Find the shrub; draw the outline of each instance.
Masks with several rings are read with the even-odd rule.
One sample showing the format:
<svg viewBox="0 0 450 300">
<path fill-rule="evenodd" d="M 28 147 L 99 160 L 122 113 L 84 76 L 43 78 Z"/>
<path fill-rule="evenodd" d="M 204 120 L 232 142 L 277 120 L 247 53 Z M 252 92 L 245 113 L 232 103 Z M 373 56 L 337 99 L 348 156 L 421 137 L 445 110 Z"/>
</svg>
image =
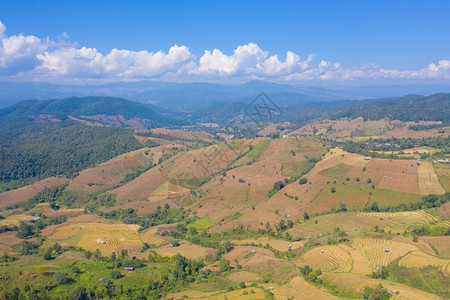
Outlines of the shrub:
<svg viewBox="0 0 450 300">
<path fill-rule="evenodd" d="M 110 273 L 110 277 L 113 279 L 118 279 L 122 277 L 123 276 L 120 271 L 116 270 L 112 270 Z"/>
<path fill-rule="evenodd" d="M 307 178 L 304 177 L 299 180 L 299 184 L 302 185 L 307 183 Z"/>
</svg>

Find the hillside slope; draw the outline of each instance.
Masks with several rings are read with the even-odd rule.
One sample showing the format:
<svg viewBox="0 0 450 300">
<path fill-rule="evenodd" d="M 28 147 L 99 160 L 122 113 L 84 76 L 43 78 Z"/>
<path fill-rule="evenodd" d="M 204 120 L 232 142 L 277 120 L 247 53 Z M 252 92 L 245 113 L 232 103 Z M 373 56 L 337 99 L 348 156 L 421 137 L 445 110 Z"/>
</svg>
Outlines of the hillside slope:
<svg viewBox="0 0 450 300">
<path fill-rule="evenodd" d="M 149 107 L 143 104 L 119 98 L 107 97 L 86 97 L 82 98 L 72 97 L 73 98 L 56 99 L 41 101 L 31 100 L 18 103 L 0 110 L 0 119 L 4 119 L 29 118 L 40 121 L 54 121 L 71 119 L 83 123 L 91 125 L 104 125 L 120 127 L 128 127 L 141 129 L 165 125 L 167 126 L 178 122 L 170 118 L 161 115 L 155 112 Z"/>
<path fill-rule="evenodd" d="M 450 94 L 446 93 L 441 93 L 428 96 L 410 95 L 400 98 L 371 102 L 356 103 L 347 107 L 340 109 L 335 112 L 330 114 L 330 119 L 350 118 L 352 119 L 362 117 L 367 120 L 376 120 L 385 119 L 405 121 L 440 121 L 446 124 L 450 122 Z"/>
</svg>

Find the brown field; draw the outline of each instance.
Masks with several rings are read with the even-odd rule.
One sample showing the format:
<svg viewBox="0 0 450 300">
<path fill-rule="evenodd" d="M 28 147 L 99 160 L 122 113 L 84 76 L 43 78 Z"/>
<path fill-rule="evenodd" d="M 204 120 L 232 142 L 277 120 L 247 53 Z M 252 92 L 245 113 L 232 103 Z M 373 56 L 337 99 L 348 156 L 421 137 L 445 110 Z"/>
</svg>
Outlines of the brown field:
<svg viewBox="0 0 450 300">
<path fill-rule="evenodd" d="M 421 161 L 418 170 L 419 187 L 421 195 L 436 194 L 444 194 L 445 192 L 444 188 L 441 185 L 435 172 L 432 162 L 425 161 Z"/>
<path fill-rule="evenodd" d="M 446 164 L 435 164 L 434 167 L 439 180 L 442 186 L 446 191 L 450 191 L 450 165 Z"/>
<path fill-rule="evenodd" d="M 176 247 L 172 247 L 171 245 L 166 245 L 156 249 L 154 251 L 163 256 L 173 256 L 179 254 L 187 258 L 192 259 L 196 259 L 203 258 L 208 255 L 216 255 L 216 249 L 207 248 L 185 241 L 180 241 L 180 246 Z"/>
<path fill-rule="evenodd" d="M 236 282 L 237 283 L 242 282 L 249 283 L 259 281 L 261 278 L 258 274 L 246 271 L 237 271 L 239 272 L 234 272 L 227 276 L 232 282 Z"/>
<path fill-rule="evenodd" d="M 14 252 L 13 248 L 9 247 L 10 246 L 0 244 L 0 255 L 4 255 L 2 254 L 7 253 L 9 255 L 14 253 Z"/>
<path fill-rule="evenodd" d="M 372 182 L 377 188 L 389 190 L 398 192 L 414 194 L 419 194 L 419 189 L 417 181 L 417 172 L 418 168 L 417 161 L 380 159 L 371 159 L 364 172 L 361 171 L 361 175 L 360 177 L 362 182 L 366 182 L 369 177 L 372 181 Z"/>
<path fill-rule="evenodd" d="M 7 232 L 3 233 L 0 233 L 0 243 L 5 245 L 9 245 L 10 246 L 15 245 L 21 242 L 23 240 L 21 239 L 16 237 L 16 232 Z M 30 240 L 28 241 L 36 241 L 36 239 L 34 238 Z"/>
<path fill-rule="evenodd" d="M 120 184 L 120 181 L 125 178 L 126 174 L 132 172 L 134 169 L 147 167 L 155 158 L 157 161 L 158 151 L 153 148 L 143 148 L 138 150 L 121 155 L 95 167 L 81 171 L 78 176 L 73 179 L 69 184 L 68 189 L 77 190 L 81 189 L 84 191 L 99 191 L 108 190 L 115 187 Z"/>
<path fill-rule="evenodd" d="M 260 273 L 268 272 L 272 274 L 272 280 L 277 281 L 286 281 L 297 272 L 294 264 L 288 262 L 280 259 L 275 258 L 273 253 L 266 249 L 250 246 L 236 246 L 228 253 L 223 257 L 230 261 L 231 266 L 236 267 L 236 260 L 241 265 L 243 270 Z M 252 250 L 256 250 L 256 253 L 252 253 Z"/>
<path fill-rule="evenodd" d="M 370 120 L 366 121 L 362 118 L 357 118 L 352 120 L 345 119 L 341 120 L 328 120 L 313 122 L 301 128 L 290 133 L 291 134 L 314 135 L 318 135 L 327 138 L 341 140 L 350 139 L 381 138 L 389 138 L 393 137 L 400 138 L 404 138 L 408 137 L 415 138 L 421 138 L 435 136 L 441 136 L 445 134 L 439 133 L 442 128 L 423 131 L 417 131 L 409 130 L 407 126 L 414 125 L 425 125 L 438 124 L 438 122 L 404 122 L 397 120 L 380 120 L 374 121 Z M 445 126 L 444 130 L 448 130 L 449 128 Z M 329 129 L 331 125 L 331 131 Z"/>
<path fill-rule="evenodd" d="M 172 136 L 176 138 L 182 139 L 195 140 L 199 140 L 207 142 L 213 142 L 215 137 L 211 134 L 206 132 L 200 131 L 179 130 L 175 130 L 163 128 L 157 128 L 150 130 L 154 133 L 159 134 L 163 134 Z"/>
<path fill-rule="evenodd" d="M 68 182 L 69 180 L 65 178 L 59 178 L 51 177 L 39 181 L 30 186 L 25 187 L 1 193 L 0 194 L 0 211 L 11 205 L 14 205 L 22 203 L 26 201 L 34 196 L 39 193 L 42 189 L 57 186 L 62 185 Z"/>
<path fill-rule="evenodd" d="M 377 189 L 372 197 L 382 205 L 397 205 L 401 203 L 408 203 L 416 200 L 414 196 L 419 194 L 419 190 L 417 178 L 417 165 L 415 161 L 378 159 L 365 160 L 364 156 L 350 153 L 335 148 L 330 150 L 320 162 L 305 176 L 310 183 L 298 186 L 298 182 L 288 185 L 261 206 L 266 209 L 273 211 L 277 209 L 284 215 L 288 214 L 296 219 L 301 219 L 304 211 L 311 213 L 328 211 L 333 207 L 338 207 L 339 203 L 345 203 L 348 208 L 361 209 L 370 201 L 368 193 L 373 192 L 371 185 L 374 184 Z M 297 196 L 299 201 L 285 196 L 285 193 L 293 197 Z M 336 189 L 337 193 L 331 193 L 332 186 Z M 370 185 L 366 182 L 369 178 L 373 181 Z M 403 194 L 388 194 L 389 191 Z M 343 169 L 339 166 L 348 166 Z M 358 176 L 360 181 L 355 180 Z M 336 180 L 336 185 L 332 182 Z M 349 181 L 345 180 L 348 176 Z"/>
<path fill-rule="evenodd" d="M 165 181 L 157 168 L 152 168 L 134 180 L 110 192 L 117 195 L 116 200 L 123 203 L 129 200 L 135 201 L 140 200 L 144 200 L 148 198 L 153 191 L 157 189 L 160 185 L 164 183 Z"/>
</svg>

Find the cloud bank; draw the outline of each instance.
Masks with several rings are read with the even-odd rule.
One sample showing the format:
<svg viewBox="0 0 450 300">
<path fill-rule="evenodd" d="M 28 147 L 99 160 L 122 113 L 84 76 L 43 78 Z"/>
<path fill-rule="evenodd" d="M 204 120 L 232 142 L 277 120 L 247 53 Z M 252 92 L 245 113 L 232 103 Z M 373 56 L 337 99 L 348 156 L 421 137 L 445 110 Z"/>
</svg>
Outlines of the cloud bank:
<svg viewBox="0 0 450 300">
<path fill-rule="evenodd" d="M 199 57 L 194 56 L 186 45 L 174 45 L 166 52 L 133 51 L 116 49 L 104 54 L 94 48 L 80 47 L 66 41 L 68 35 L 64 32 L 62 41 L 54 41 L 23 34 L 7 36 L 5 26 L 0 20 L 0 80 L 64 82 L 88 82 L 129 81 L 146 79 L 187 82 L 191 81 L 222 82 L 244 81 L 257 79 L 284 82 L 326 81 L 341 82 L 352 81 L 415 80 L 450 81 L 450 59 L 433 62 L 421 69 L 415 70 L 407 70 L 385 69 L 375 64 L 370 63 L 355 67 L 346 67 L 337 62 L 315 59 L 316 55 L 310 54 L 304 58 L 288 50 L 285 61 L 280 60 L 277 54 L 271 55 L 254 43 L 239 46 L 230 54 L 225 54 L 220 49 L 207 50 Z"/>
</svg>

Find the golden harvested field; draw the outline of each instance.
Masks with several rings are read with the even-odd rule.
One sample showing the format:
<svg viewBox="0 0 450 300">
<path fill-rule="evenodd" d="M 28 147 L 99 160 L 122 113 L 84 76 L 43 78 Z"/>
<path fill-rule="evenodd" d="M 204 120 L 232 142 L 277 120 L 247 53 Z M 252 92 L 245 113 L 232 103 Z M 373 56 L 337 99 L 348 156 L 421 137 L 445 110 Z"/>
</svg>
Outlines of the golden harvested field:
<svg viewBox="0 0 450 300">
<path fill-rule="evenodd" d="M 231 299 L 246 300 L 250 300 L 265 299 L 265 294 L 263 289 L 257 288 L 249 288 L 251 287 L 245 289 L 241 289 L 229 292 L 202 292 L 193 290 L 169 294 L 166 296 L 170 299 L 207 299 L 218 300 Z"/>
<path fill-rule="evenodd" d="M 450 165 L 446 164 L 438 164 L 434 165 L 435 170 L 441 184 L 446 191 L 450 191 Z"/>
<path fill-rule="evenodd" d="M 444 188 L 441 185 L 435 172 L 432 162 L 426 161 L 421 161 L 418 170 L 419 189 L 421 195 L 436 194 L 444 194 L 445 192 Z"/>
<path fill-rule="evenodd" d="M 117 224 L 87 223 L 78 223 L 56 228 L 54 233 L 48 237 L 47 243 L 50 244 L 57 242 L 64 246 L 77 246 L 92 251 L 99 249 L 104 256 L 108 256 L 113 252 L 117 251 L 119 246 L 125 244 L 142 244 L 141 240 L 137 231 L 139 225 Z"/>
<path fill-rule="evenodd" d="M 344 245 L 338 245 L 334 246 L 321 246 L 312 249 L 305 253 L 300 261 L 314 268 L 319 268 L 323 271 L 327 271 L 346 272 L 350 271 L 352 266 L 353 260 L 348 251 L 352 249 Z"/>
<path fill-rule="evenodd" d="M 239 272 L 234 272 L 227 276 L 230 280 L 237 283 L 242 282 L 248 283 L 255 282 L 261 279 L 261 278 L 258 274 L 246 271 L 237 271 Z"/>
<path fill-rule="evenodd" d="M 380 265 L 387 265 L 394 260 L 407 254 L 411 251 L 419 250 L 418 248 L 408 243 L 406 243 L 389 240 L 370 238 L 360 238 L 355 240 L 352 247 L 357 250 L 362 252 L 368 261 L 370 268 L 374 269 L 378 269 Z M 386 253 L 385 249 L 389 249 L 390 251 Z"/>
<path fill-rule="evenodd" d="M 155 250 L 157 253 L 163 256 L 173 256 L 179 254 L 187 258 L 192 259 L 197 259 L 205 257 L 207 255 L 215 255 L 216 251 L 215 249 L 207 248 L 185 241 L 180 241 L 180 246 L 177 247 L 173 247 L 169 244 L 156 249 Z"/>
<path fill-rule="evenodd" d="M 261 238 L 253 239 L 232 240 L 232 243 L 239 245 L 252 244 L 261 244 L 264 246 L 268 244 L 269 245 L 273 248 L 279 251 L 286 251 L 290 248 L 287 246 L 291 245 L 292 250 L 300 248 L 304 246 L 304 241 L 290 242 L 288 241 L 271 238 L 265 237 L 259 237 Z"/>
<path fill-rule="evenodd" d="M 213 142 L 215 137 L 211 134 L 206 132 L 200 131 L 180 130 L 176 130 L 164 128 L 156 128 L 151 130 L 153 133 L 160 134 L 169 135 L 175 137 L 175 138 L 191 140 L 199 140 L 207 142 Z"/>
<path fill-rule="evenodd" d="M 21 214 L 14 214 L 6 217 L 5 219 L 1 220 L 0 221 L 0 226 L 6 225 L 7 226 L 17 226 L 23 221 L 28 221 L 33 220 L 33 217 L 31 215 Z"/>
<path fill-rule="evenodd" d="M 294 295 L 295 299 L 341 299 L 331 294 L 326 290 L 322 288 L 317 287 L 305 281 L 302 277 L 298 276 L 294 277 L 290 283 L 290 286 L 296 290 L 296 294 Z"/>
<path fill-rule="evenodd" d="M 162 245 L 168 241 L 162 237 L 158 232 L 158 228 L 153 227 L 147 229 L 140 232 L 140 237 L 143 243 L 148 243 L 150 246 L 153 245 L 156 247 L 158 247 Z"/>
<path fill-rule="evenodd" d="M 406 300 L 429 299 L 442 299 L 437 296 L 417 289 L 403 284 L 392 282 L 386 280 L 374 279 L 368 277 L 368 276 L 351 273 L 328 273 L 324 275 L 325 279 L 343 288 L 348 291 L 362 293 L 365 287 L 368 286 L 374 288 L 380 283 L 389 291 L 394 289 L 400 293 L 398 295 L 394 295 L 391 299 L 398 300 L 402 299 Z"/>
<path fill-rule="evenodd" d="M 30 186 L 24 187 L 6 192 L 0 193 L 0 211 L 11 205 L 14 205 L 22 203 L 26 201 L 34 196 L 39 193 L 42 189 L 62 185 L 68 182 L 69 180 L 65 178 L 50 177 L 39 181 Z"/>
<path fill-rule="evenodd" d="M 439 255 L 448 258 L 450 258 L 450 236 L 443 236 L 441 237 L 421 237 L 420 239 L 424 241 L 424 242 L 434 246 L 439 253 Z"/>
<path fill-rule="evenodd" d="M 413 251 L 404 257 L 399 261 L 399 265 L 410 268 L 423 268 L 427 266 L 433 266 L 437 267 L 443 271 L 448 276 L 450 272 L 450 259 L 443 259 L 432 256 L 421 251 Z"/>
<path fill-rule="evenodd" d="M 395 232 L 401 232 L 414 226 L 426 224 L 431 222 L 435 225 L 445 227 L 450 226 L 450 221 L 445 221 L 422 210 L 420 211 L 413 211 L 393 213 L 386 212 L 374 213 L 366 213 L 364 212 L 358 213 L 358 216 L 382 220 L 386 225 L 385 230 Z"/>
</svg>

